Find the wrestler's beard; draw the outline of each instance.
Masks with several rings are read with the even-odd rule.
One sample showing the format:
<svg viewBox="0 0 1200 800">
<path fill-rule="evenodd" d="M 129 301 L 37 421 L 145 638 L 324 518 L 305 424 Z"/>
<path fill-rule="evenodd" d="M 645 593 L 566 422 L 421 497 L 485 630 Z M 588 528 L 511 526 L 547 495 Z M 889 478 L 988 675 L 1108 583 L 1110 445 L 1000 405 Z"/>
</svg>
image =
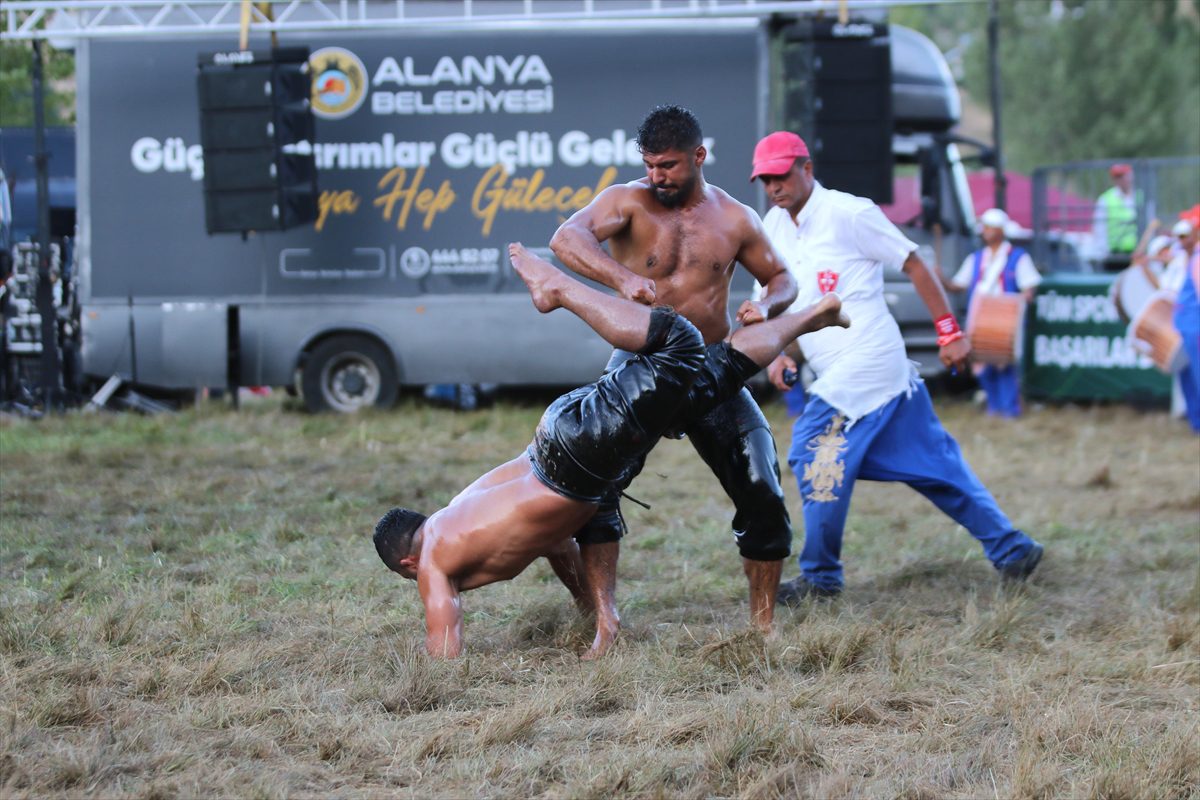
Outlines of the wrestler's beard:
<svg viewBox="0 0 1200 800">
<path fill-rule="evenodd" d="M 657 200 L 665 207 L 669 209 L 677 207 L 682 204 L 685 198 L 690 196 L 696 184 L 696 178 L 692 177 L 676 187 L 668 188 L 654 185 L 654 194 Z"/>
</svg>

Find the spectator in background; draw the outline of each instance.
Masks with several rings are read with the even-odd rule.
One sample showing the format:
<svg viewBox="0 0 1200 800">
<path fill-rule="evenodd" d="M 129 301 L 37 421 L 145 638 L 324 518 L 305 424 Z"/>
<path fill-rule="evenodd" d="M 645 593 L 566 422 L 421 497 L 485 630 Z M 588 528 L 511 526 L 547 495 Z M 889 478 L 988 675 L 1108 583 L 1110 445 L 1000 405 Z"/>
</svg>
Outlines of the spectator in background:
<svg viewBox="0 0 1200 800">
<path fill-rule="evenodd" d="M 1195 216 L 1196 220 L 1181 217 L 1172 228 L 1172 234 L 1178 241 L 1178 246 L 1190 255 L 1195 252 L 1197 244 L 1200 239 L 1200 230 L 1198 226 L 1200 222 L 1200 211 Z"/>
<path fill-rule="evenodd" d="M 1034 289 L 1042 280 L 1027 252 L 1007 241 L 1006 230 L 1010 220 L 1003 210 L 993 207 L 980 216 L 984 246 L 967 257 L 953 278 L 944 282 L 948 291 L 967 291 L 968 309 L 975 294 L 992 295 L 1007 293 L 1021 293 L 1027 302 L 1032 300 Z M 1002 367 L 989 365 L 976 365 L 976 376 L 986 396 L 988 414 L 1015 418 L 1021 414 L 1020 401 L 1019 370 L 1015 363 Z"/>
<path fill-rule="evenodd" d="M 1100 195 L 1096 202 L 1093 217 L 1093 234 L 1098 252 L 1107 255 L 1124 255 L 1133 253 L 1138 241 L 1136 196 L 1133 187 L 1133 172 L 1130 164 L 1113 164 L 1108 171 L 1114 185 Z"/>
</svg>

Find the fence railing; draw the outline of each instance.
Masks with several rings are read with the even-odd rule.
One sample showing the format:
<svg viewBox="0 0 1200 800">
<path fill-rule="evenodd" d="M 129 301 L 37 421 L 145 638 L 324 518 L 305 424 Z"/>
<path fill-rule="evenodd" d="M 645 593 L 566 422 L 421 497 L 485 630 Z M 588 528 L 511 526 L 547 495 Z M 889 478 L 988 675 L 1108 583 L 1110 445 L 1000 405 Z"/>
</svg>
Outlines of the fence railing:
<svg viewBox="0 0 1200 800">
<path fill-rule="evenodd" d="M 1150 224 L 1157 220 L 1160 232 L 1169 230 L 1181 212 L 1200 202 L 1200 156 L 1084 161 L 1036 168 L 1033 177 L 1033 258 L 1043 271 L 1069 271 L 1092 272 L 1120 270 L 1130 263 L 1130 251 L 1123 247 L 1113 249 L 1107 235 L 1110 220 L 1106 204 L 1098 199 L 1115 184 L 1109 170 L 1117 163 L 1128 164 L 1132 171 L 1132 199 L 1137 239 L 1141 239 Z"/>
</svg>

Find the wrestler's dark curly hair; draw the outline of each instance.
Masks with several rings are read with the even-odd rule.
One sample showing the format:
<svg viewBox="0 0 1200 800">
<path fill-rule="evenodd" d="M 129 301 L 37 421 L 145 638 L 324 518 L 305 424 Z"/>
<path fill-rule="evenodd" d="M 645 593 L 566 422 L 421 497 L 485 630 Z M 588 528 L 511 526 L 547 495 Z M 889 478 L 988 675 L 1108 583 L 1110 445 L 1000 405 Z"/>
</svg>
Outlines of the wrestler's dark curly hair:
<svg viewBox="0 0 1200 800">
<path fill-rule="evenodd" d="M 403 508 L 392 508 L 376 524 L 373 540 L 378 554 L 385 564 L 394 571 L 400 572 L 399 565 L 400 560 L 409 555 L 414 534 L 426 519 L 425 515 Z"/>
<path fill-rule="evenodd" d="M 702 144 L 703 140 L 701 128 L 695 116 L 687 109 L 674 105 L 660 105 L 655 108 L 644 118 L 637 132 L 637 140 L 640 152 L 655 154 L 671 150 L 689 151 Z"/>
</svg>

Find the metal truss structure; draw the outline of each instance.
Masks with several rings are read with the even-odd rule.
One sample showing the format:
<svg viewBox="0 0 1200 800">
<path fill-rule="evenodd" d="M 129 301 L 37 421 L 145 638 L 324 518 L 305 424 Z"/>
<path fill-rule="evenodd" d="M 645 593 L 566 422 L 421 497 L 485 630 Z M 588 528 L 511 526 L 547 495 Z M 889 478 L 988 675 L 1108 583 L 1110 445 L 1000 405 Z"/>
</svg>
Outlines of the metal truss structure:
<svg viewBox="0 0 1200 800">
<path fill-rule="evenodd" d="M 297 0 L 247 3 L 236 0 L 193 0 L 170 2 L 127 0 L 123 2 L 32 0 L 6 0 L 0 8 L 0 40 L 69 40 L 100 38 L 181 38 L 236 34 L 241 30 L 243 13 L 249 15 L 249 27 L 254 34 L 402 29 L 408 30 L 490 26 L 509 27 L 545 22 L 634 24 L 687 17 L 719 19 L 768 16 L 773 14 L 862 13 L 931 0 Z"/>
</svg>

